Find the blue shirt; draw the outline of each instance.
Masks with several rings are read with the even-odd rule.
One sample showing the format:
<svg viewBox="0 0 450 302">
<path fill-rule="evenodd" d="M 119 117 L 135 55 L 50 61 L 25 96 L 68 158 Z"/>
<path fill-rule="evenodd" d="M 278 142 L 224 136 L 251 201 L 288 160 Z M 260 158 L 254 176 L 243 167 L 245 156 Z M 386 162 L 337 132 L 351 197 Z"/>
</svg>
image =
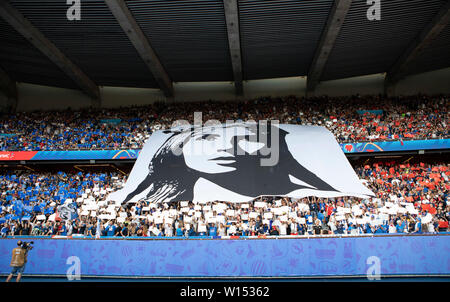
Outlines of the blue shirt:
<svg viewBox="0 0 450 302">
<path fill-rule="evenodd" d="M 217 236 L 217 228 L 215 227 L 211 227 L 209 230 L 209 235 L 212 236 Z"/>
<path fill-rule="evenodd" d="M 1 233 L 3 234 L 7 234 L 9 230 L 9 228 L 8 227 L 4 227 L 1 229 Z"/>
<path fill-rule="evenodd" d="M 141 207 L 137 207 L 135 208 L 137 215 L 141 215 Z"/>
<path fill-rule="evenodd" d="M 190 228 L 188 232 L 188 236 L 195 236 L 195 230 L 194 232 L 193 228 Z"/>
<path fill-rule="evenodd" d="M 339 224 L 336 229 L 336 233 L 339 234 L 344 234 L 344 226 L 340 224 Z"/>
<path fill-rule="evenodd" d="M 96 229 L 94 226 L 90 226 L 88 229 L 88 233 L 87 233 L 89 237 L 92 232 L 92 235 L 95 235 Z"/>
<path fill-rule="evenodd" d="M 422 233 L 422 225 L 420 221 L 416 224 L 417 231 L 415 232 L 417 233 Z"/>
<path fill-rule="evenodd" d="M 176 236 L 183 236 L 183 232 L 181 228 L 177 228 L 176 231 Z"/>
<path fill-rule="evenodd" d="M 300 224 L 298 226 L 298 233 L 300 234 L 304 234 L 305 231 L 303 226 L 304 225 Z"/>
<path fill-rule="evenodd" d="M 385 227 L 382 225 L 380 225 L 375 231 L 375 233 L 385 233 Z"/>
<path fill-rule="evenodd" d="M 403 222 L 401 225 L 396 224 L 398 225 L 396 225 L 396 229 L 397 233 L 404 233 L 405 225 Z"/>
<path fill-rule="evenodd" d="M 325 217 L 323 213 L 319 212 L 317 216 L 319 220 L 323 223 L 323 221 Z"/>
<path fill-rule="evenodd" d="M 116 228 L 116 226 L 114 225 L 111 225 L 107 226 L 105 230 L 106 230 L 106 235 L 109 236 L 114 236 Z"/>
<path fill-rule="evenodd" d="M 320 210 L 325 210 L 325 205 L 322 201 L 320 204 L 319 202 L 319 206 Z"/>
<path fill-rule="evenodd" d="M 63 235 L 63 236 L 67 235 L 67 229 L 65 225 L 64 224 L 61 228 L 61 235 Z"/>
</svg>

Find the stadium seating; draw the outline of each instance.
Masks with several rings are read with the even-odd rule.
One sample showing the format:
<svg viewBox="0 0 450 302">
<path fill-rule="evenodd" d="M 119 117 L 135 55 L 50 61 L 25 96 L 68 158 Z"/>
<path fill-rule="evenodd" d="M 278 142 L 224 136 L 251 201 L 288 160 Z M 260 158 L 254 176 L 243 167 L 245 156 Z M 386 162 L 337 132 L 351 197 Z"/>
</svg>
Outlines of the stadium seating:
<svg viewBox="0 0 450 302">
<path fill-rule="evenodd" d="M 130 207 L 105 201 L 108 194 L 121 188 L 125 180 L 123 174 L 113 173 L 60 172 L 56 174 L 40 172 L 5 173 L 0 175 L 1 197 L 0 228 L 3 235 L 41 235 L 132 236 L 211 236 L 317 234 L 345 234 L 448 231 L 449 214 L 449 164 L 443 163 L 430 165 L 426 163 L 414 164 L 390 162 L 382 162 L 356 167 L 356 172 L 367 186 L 377 194 L 376 198 L 366 199 L 344 197 L 327 199 L 311 198 L 300 199 L 264 198 L 242 206 L 225 202 L 194 204 L 189 201 L 162 205 L 143 200 Z M 327 98 L 269 97 L 237 102 L 197 102 L 169 104 L 155 104 L 141 107 L 55 112 L 24 112 L 3 116 L 0 121 L 0 150 L 83 150 L 141 148 L 153 131 L 170 127 L 177 120 L 193 121 L 193 112 L 202 112 L 202 122 L 212 119 L 222 121 L 275 119 L 283 123 L 327 126 L 339 142 L 379 141 L 449 138 L 449 104 L 447 96 L 418 96 L 388 98 L 382 96 Z M 62 223 L 57 206 L 75 204 L 76 214 L 69 224 Z"/>
<path fill-rule="evenodd" d="M 188 201 L 165 204 L 156 204 L 143 200 L 130 206 L 122 206 L 113 201 L 105 202 L 107 194 L 122 187 L 126 178 L 120 173 L 41 173 L 23 172 L 16 174 L 9 173 L 0 175 L 1 199 L 0 229 L 3 236 L 9 235 L 120 236 L 163 236 L 167 237 L 188 236 L 240 236 L 345 234 L 413 233 L 447 232 L 450 215 L 449 177 L 450 167 L 447 163 L 415 163 L 380 162 L 355 168 L 361 180 L 376 194 L 375 198 L 359 198 L 347 197 L 323 199 L 313 197 L 300 199 L 263 197 L 246 204 L 233 204 L 224 202 L 193 203 Z M 75 202 L 77 214 L 70 222 L 64 223 L 58 216 L 57 206 Z"/>
<path fill-rule="evenodd" d="M 278 120 L 282 123 L 320 125 L 328 128 L 340 143 L 354 142 L 449 138 L 449 103 L 448 96 L 416 96 L 387 99 L 382 97 L 351 97 L 331 98 L 325 97 L 304 99 L 293 97 L 273 98 L 269 97 L 237 102 L 203 102 L 181 103 L 166 105 L 162 104 L 114 109 L 50 112 L 22 112 L 0 118 L 0 150 L 7 151 L 74 150 L 133 149 L 141 149 L 145 141 L 154 130 L 169 128 L 176 120 L 187 120 L 193 124 L 194 112 L 201 112 L 203 121 L 214 119 L 223 122 L 227 120 L 260 120 L 265 119 Z"/>
</svg>

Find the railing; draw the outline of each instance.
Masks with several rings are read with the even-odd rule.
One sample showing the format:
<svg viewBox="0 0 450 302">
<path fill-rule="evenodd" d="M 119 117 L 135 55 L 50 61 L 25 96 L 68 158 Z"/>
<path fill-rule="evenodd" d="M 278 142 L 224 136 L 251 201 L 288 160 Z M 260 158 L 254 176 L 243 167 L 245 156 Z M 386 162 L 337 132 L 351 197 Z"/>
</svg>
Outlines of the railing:
<svg viewBox="0 0 450 302">
<path fill-rule="evenodd" d="M 312 235 L 308 234 L 302 235 L 270 235 L 248 236 L 184 236 L 128 236 L 124 237 L 120 236 L 102 236 L 98 237 L 75 234 L 70 236 L 56 235 L 47 236 L 39 235 L 21 235 L 7 236 L 0 239 L 17 239 L 21 240 L 30 239 L 76 239 L 99 240 L 214 240 L 220 239 L 223 240 L 245 240 L 252 239 L 250 240 L 259 239 L 306 239 L 329 238 L 343 238 L 374 237 L 383 237 L 426 236 L 438 236 L 442 235 L 446 236 L 450 235 L 450 232 L 440 232 L 428 233 L 422 232 L 424 233 L 391 233 L 357 234 L 330 234 Z"/>
<path fill-rule="evenodd" d="M 449 276 L 450 253 L 447 252 L 450 239 L 448 232 L 436 234 L 379 234 L 296 236 L 237 237 L 231 237 L 227 240 L 204 237 L 186 239 L 182 238 L 152 237 L 142 237 L 120 238 L 114 237 L 70 239 L 66 237 L 58 238 L 30 236 L 12 236 L 6 239 L 0 240 L 0 245 L 3 255 L 0 259 L 0 274 L 10 274 L 11 251 L 17 246 L 17 240 L 34 241 L 34 249 L 29 252 L 26 272 L 27 276 L 66 276 L 73 264 L 68 259 L 78 259 L 82 277 L 107 277 L 160 278 L 293 278 L 367 276 L 375 271 L 382 276 Z"/>
<path fill-rule="evenodd" d="M 106 160 L 129 159 L 137 159 L 141 149 L 124 149 L 122 150 L 77 150 L 55 151 L 0 151 L 0 161 L 17 161 L 21 160 L 38 161 L 63 160 Z M 433 150 L 439 150 L 450 149 L 450 139 L 433 139 L 429 140 L 396 141 L 382 142 L 363 142 L 339 144 L 345 154 L 361 153 L 393 152 L 404 151 Z"/>
</svg>

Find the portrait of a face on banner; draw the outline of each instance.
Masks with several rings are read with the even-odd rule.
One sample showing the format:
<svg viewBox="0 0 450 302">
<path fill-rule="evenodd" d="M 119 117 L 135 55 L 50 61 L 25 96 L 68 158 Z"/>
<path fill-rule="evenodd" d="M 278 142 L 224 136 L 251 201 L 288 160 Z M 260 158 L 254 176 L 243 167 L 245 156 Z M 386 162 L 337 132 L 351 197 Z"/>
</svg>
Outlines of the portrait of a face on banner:
<svg viewBox="0 0 450 302">
<path fill-rule="evenodd" d="M 205 202 L 209 201 L 248 202 L 260 196 L 281 196 L 299 198 L 308 196 L 325 197 L 351 196 L 362 197 L 375 196 L 372 192 L 361 183 L 333 135 L 326 128 L 317 126 L 288 125 L 271 122 L 241 122 L 207 125 L 201 127 L 188 125 L 157 131 L 147 141 L 138 158 L 123 189 L 111 194 L 109 199 L 123 203 L 134 202 L 144 199 L 154 203 L 176 201 Z"/>
</svg>

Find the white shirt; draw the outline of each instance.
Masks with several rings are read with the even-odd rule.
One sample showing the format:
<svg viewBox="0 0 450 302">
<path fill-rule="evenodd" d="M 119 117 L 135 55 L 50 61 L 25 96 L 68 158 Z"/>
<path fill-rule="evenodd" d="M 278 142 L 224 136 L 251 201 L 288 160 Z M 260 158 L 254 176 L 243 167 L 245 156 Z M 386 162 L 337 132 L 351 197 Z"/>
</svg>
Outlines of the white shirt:
<svg viewBox="0 0 450 302">
<path fill-rule="evenodd" d="M 330 228 L 331 231 L 334 232 L 335 232 L 337 228 L 336 227 L 334 222 L 332 221 L 331 220 L 328 224 Z"/>
<path fill-rule="evenodd" d="M 197 229 L 199 233 L 203 233 L 201 232 L 206 233 L 207 231 L 206 224 L 202 221 L 201 220 L 198 224 L 198 228 Z"/>
<path fill-rule="evenodd" d="M 297 233 L 298 229 L 297 230 L 297 225 L 296 223 L 292 223 L 290 224 L 291 232 L 292 233 Z"/>
<path fill-rule="evenodd" d="M 168 237 L 172 237 L 173 235 L 173 229 L 171 225 L 170 224 L 166 224 L 165 227 L 165 235 Z"/>
<path fill-rule="evenodd" d="M 287 235 L 287 228 L 286 224 L 282 223 L 284 224 L 280 224 L 279 228 L 280 230 L 280 235 Z"/>
<path fill-rule="evenodd" d="M 225 236 L 225 228 L 221 227 L 220 228 L 219 226 L 218 231 L 219 236 Z"/>
<path fill-rule="evenodd" d="M 152 233 L 156 236 L 158 236 L 160 234 L 160 230 L 158 228 L 154 227 L 152 229 Z"/>
<path fill-rule="evenodd" d="M 389 233 L 396 233 L 396 227 L 393 225 L 389 225 Z"/>
<path fill-rule="evenodd" d="M 67 235 L 69 236 L 72 235 L 73 228 L 72 224 L 66 224 L 67 231 Z"/>
<path fill-rule="evenodd" d="M 236 227 L 233 225 L 232 225 L 228 228 L 227 235 L 229 236 L 236 233 Z"/>
<path fill-rule="evenodd" d="M 279 219 L 276 219 L 272 224 L 272 226 L 276 226 L 280 227 L 281 225 L 281 223 Z"/>
</svg>

